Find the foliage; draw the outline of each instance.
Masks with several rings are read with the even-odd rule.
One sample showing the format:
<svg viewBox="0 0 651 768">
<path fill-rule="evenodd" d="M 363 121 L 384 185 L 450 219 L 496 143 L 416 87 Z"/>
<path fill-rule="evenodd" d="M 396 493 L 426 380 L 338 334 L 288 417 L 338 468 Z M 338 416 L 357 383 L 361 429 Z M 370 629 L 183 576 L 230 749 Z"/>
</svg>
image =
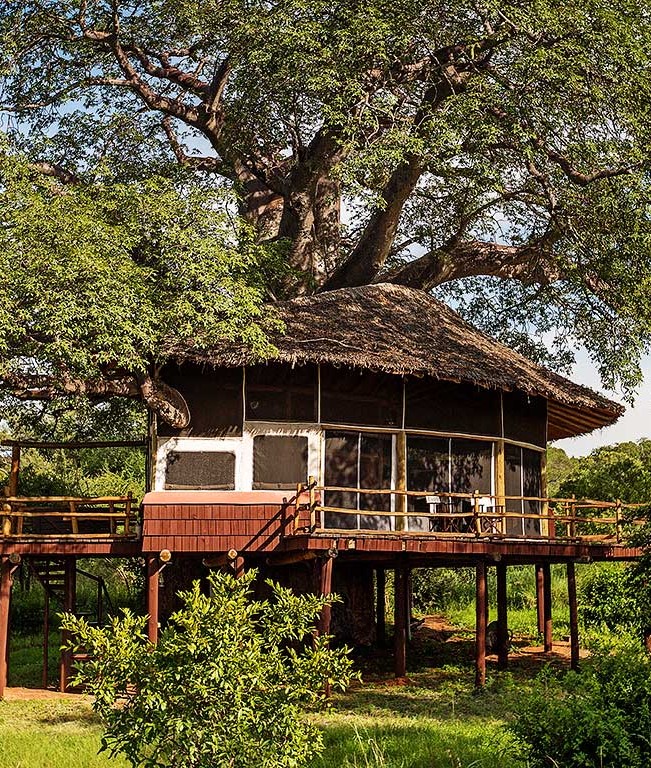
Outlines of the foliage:
<svg viewBox="0 0 651 768">
<path fill-rule="evenodd" d="M 304 709 L 323 704 L 325 683 L 343 690 L 351 680 L 352 671 L 347 649 L 330 650 L 326 637 L 312 638 L 313 624 L 326 600 L 316 596 L 299 596 L 270 582 L 272 599 L 262 602 L 251 600 L 254 570 L 238 580 L 227 574 L 213 574 L 210 578 L 211 596 L 202 595 L 198 581 L 189 592 L 182 593 L 184 608 L 172 616 L 156 647 L 151 647 L 143 633 L 145 620 L 127 612 L 103 631 L 92 627 L 82 619 L 66 616 L 62 625 L 74 634 L 76 643 L 87 649 L 93 659 L 82 666 L 79 676 L 95 697 L 94 707 L 106 725 L 102 746 L 113 754 L 123 753 L 133 766 L 185 765 L 189 768 L 301 766 L 322 749 L 321 732 L 303 718 Z"/>
<path fill-rule="evenodd" d="M 256 234 L 236 236 L 240 253 L 251 254 L 252 240 L 283 245 L 290 273 L 268 285 L 290 293 L 385 279 L 438 290 L 478 324 L 532 356 L 568 366 L 578 342 L 586 345 L 609 386 L 620 380 L 629 391 L 639 380 L 638 359 L 651 327 L 649 188 L 651 21 L 643 4 L 629 0 L 444 2 L 354 3 L 313 0 L 199 2 L 192 0 L 96 1 L 6 0 L 0 15 L 0 97 L 12 146 L 26 154 L 33 166 L 66 184 L 81 182 L 70 195 L 49 199 L 41 227 L 17 227 L 12 235 L 36 246 L 38 262 L 59 234 L 64 241 L 53 257 L 52 285 L 68 288 L 59 258 L 77 236 L 103 265 L 101 241 L 114 256 L 112 273 L 103 275 L 95 303 L 88 300 L 89 332 L 73 317 L 80 303 L 65 293 L 70 317 L 64 327 L 92 346 L 97 357 L 139 362 L 165 327 L 162 297 L 171 297 L 179 336 L 210 337 L 217 310 L 204 298 L 207 291 L 232 321 L 225 298 L 209 289 L 216 267 L 206 256 L 213 236 L 194 188 L 227 189 L 237 192 L 239 213 Z M 145 239 L 144 253 L 156 252 L 153 280 L 140 281 L 140 271 L 117 251 L 103 212 L 120 205 L 160 233 Z M 172 260 L 183 284 L 198 279 L 198 288 L 176 302 L 165 269 L 156 269 L 182 237 L 170 214 L 180 201 L 159 180 L 163 175 L 199 215 L 199 229 L 209 229 L 204 249 L 194 238 L 190 256 Z M 73 334 L 53 339 L 47 360 L 72 357 L 79 365 L 95 365 L 95 358 L 66 346 Z M 126 311 L 144 309 L 142 336 L 130 332 Z M 73 209 L 69 231 L 58 225 L 60 209 L 70 200 Z M 76 254 L 70 270 L 85 286 L 88 270 Z M 89 217 L 88 186 L 95 191 L 100 182 L 99 201 Z M 217 231 L 216 252 L 234 258 Z M 116 323 L 114 340 L 102 332 L 108 323 Z M 117 297 L 109 277 L 126 287 Z M 46 308 L 51 321 L 62 321 L 52 307 Z M 95 310 L 107 310 L 104 327 Z M 143 232 L 127 232 L 140 243 Z M 550 351 L 537 339 L 550 338 Z"/>
<path fill-rule="evenodd" d="M 548 495 L 551 497 L 560 496 L 560 489 L 565 480 L 578 468 L 581 460 L 570 456 L 562 449 L 552 445 L 548 445 L 547 450 L 547 481 Z"/>
<path fill-rule="evenodd" d="M 597 448 L 588 456 L 575 463 L 571 472 L 560 484 L 558 492 L 561 497 L 567 497 L 574 494 L 579 498 L 589 498 L 614 501 L 618 498 L 629 503 L 643 503 L 651 500 L 651 439 L 643 439 L 637 442 L 629 442 Z"/>
<path fill-rule="evenodd" d="M 586 570 L 580 588 L 581 619 L 586 627 L 598 629 L 604 627 L 616 632 L 625 631 L 636 633 L 641 632 L 642 612 L 641 593 L 637 581 L 635 568 L 621 564 L 607 563 L 596 563 Z"/>
<path fill-rule="evenodd" d="M 524 745 L 531 768 L 562 766 L 568 768 L 618 767 L 641 768 L 651 761 L 651 661 L 638 644 L 627 641 L 614 648 L 600 648 L 580 673 L 570 672 L 561 680 L 547 670 L 540 675 L 532 693 L 524 696 L 511 728 Z"/>
<path fill-rule="evenodd" d="M 6 148 L 0 148 L 0 378 L 6 389 L 22 397 L 48 399 L 78 395 L 106 401 L 113 395 L 139 396 L 143 380 L 155 374 L 176 348 L 189 345 L 196 349 L 214 345 L 224 338 L 238 339 L 255 350 L 268 350 L 264 332 L 270 323 L 261 310 L 265 269 L 270 269 L 272 248 L 257 246 L 244 226 L 229 219 L 222 191 L 183 187 L 157 175 L 138 181 L 69 186 L 62 190 L 50 178 L 34 175 L 25 160 L 8 154 Z"/>
</svg>

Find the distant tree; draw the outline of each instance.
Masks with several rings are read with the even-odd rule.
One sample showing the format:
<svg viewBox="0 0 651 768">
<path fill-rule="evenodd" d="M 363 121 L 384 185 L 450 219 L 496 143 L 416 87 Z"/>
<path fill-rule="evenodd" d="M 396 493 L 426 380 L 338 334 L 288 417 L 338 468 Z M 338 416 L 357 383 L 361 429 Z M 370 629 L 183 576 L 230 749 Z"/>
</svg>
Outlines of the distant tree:
<svg viewBox="0 0 651 768">
<path fill-rule="evenodd" d="M 643 439 L 637 442 L 630 442 L 597 448 L 588 456 L 575 463 L 574 467 L 560 484 L 557 494 L 564 497 L 574 494 L 578 497 L 605 500 L 614 500 L 619 499 L 631 503 L 642 503 L 651 501 L 651 439 Z"/>
<path fill-rule="evenodd" d="M 49 396 L 55 385 L 100 398 L 106 391 L 142 396 L 166 418 L 179 421 L 173 393 L 142 380 L 143 359 L 149 361 L 151 383 L 171 335 L 204 343 L 216 339 L 215 325 L 252 341 L 248 326 L 233 321 L 248 305 L 225 276 L 224 261 L 207 258 L 215 251 L 244 269 L 260 262 L 258 245 L 276 248 L 287 269 L 262 272 L 268 298 L 385 281 L 437 291 L 476 323 L 533 357 L 566 368 L 578 343 L 586 345 L 608 386 L 620 381 L 629 393 L 639 380 L 638 359 L 651 330 L 651 229 L 648 225 L 651 130 L 651 18 L 644 3 L 622 0 L 445 2 L 201 0 L 6 0 L 0 11 L 0 101 L 12 150 L 26 156 L 31 173 L 49 178 L 50 186 L 32 176 L 25 203 L 45 217 L 40 227 L 14 224 L 11 200 L 5 236 L 11 247 L 0 271 L 22 269 L 33 247 L 32 272 L 52 278 L 52 292 L 33 287 L 18 309 L 36 301 L 38 324 L 35 334 L 10 299 L 0 300 L 1 384 L 21 397 Z M 119 236 L 106 216 L 124 208 L 129 231 Z M 223 237 L 227 214 L 237 222 L 232 240 Z M 57 290 L 66 298 L 58 314 L 48 303 Z M 207 189 L 222 190 L 222 200 L 204 201 Z M 38 353 L 45 361 L 33 371 L 25 363 Z M 73 275 L 81 283 L 83 302 L 71 288 Z M 67 236 L 60 209 L 71 207 Z M 99 281 L 95 299 L 83 286 Z M 539 340 L 544 333 L 552 353 Z"/>
<path fill-rule="evenodd" d="M 182 766 L 186 768 L 301 768 L 324 748 L 320 730 L 305 716 L 308 710 L 323 703 L 325 683 L 343 691 L 353 676 L 347 649 L 330 649 L 326 637 L 313 638 L 313 625 L 326 599 L 314 595 L 296 596 L 291 591 L 272 584 L 272 598 L 262 602 L 251 599 L 251 585 L 257 573 L 250 571 L 241 579 L 217 572 L 210 576 L 210 596 L 203 595 L 198 582 L 181 596 L 185 606 L 173 616 L 154 648 L 144 634 L 144 619 L 127 612 L 101 631 L 81 619 L 66 615 L 62 625 L 73 633 L 76 642 L 89 652 L 91 659 L 81 667 L 78 678 L 94 696 L 94 707 L 106 725 L 101 750 L 124 755 L 132 766 L 147 768 Z"/>
<path fill-rule="evenodd" d="M 558 495 L 560 487 L 563 483 L 574 471 L 577 467 L 580 460 L 569 456 L 563 449 L 550 445 L 547 449 L 547 475 L 548 495 L 553 496 Z"/>
</svg>

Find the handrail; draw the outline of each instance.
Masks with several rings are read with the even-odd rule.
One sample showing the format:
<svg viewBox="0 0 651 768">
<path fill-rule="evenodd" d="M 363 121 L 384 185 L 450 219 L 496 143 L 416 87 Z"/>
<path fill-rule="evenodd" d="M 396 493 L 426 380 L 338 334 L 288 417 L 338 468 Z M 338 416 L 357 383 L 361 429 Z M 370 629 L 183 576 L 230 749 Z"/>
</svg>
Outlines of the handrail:
<svg viewBox="0 0 651 768">
<path fill-rule="evenodd" d="M 309 491 L 309 505 L 310 521 L 309 532 L 362 532 L 380 536 L 387 535 L 420 535 L 432 537 L 490 538 L 550 540 L 589 542 L 608 541 L 623 542 L 624 526 L 637 526 L 645 524 L 645 520 L 627 518 L 625 512 L 651 507 L 651 503 L 625 503 L 620 500 L 608 501 L 483 493 L 479 491 L 460 493 L 398 489 L 370 489 L 339 486 L 318 486 L 311 477 L 308 485 L 299 485 L 296 496 Z M 328 493 L 355 494 L 359 500 L 362 496 L 400 498 L 413 501 L 428 498 L 438 500 L 429 502 L 429 510 L 403 509 L 408 505 L 393 504 L 394 509 L 366 509 L 334 506 L 324 502 Z M 357 517 L 357 525 L 353 527 L 326 527 L 328 514 Z M 362 528 L 362 518 L 394 519 L 393 529 L 376 529 Z M 409 523 L 413 518 L 422 521 L 418 530 L 410 529 Z M 522 529 L 519 533 L 509 522 L 516 520 L 523 521 Z M 520 502 L 521 510 L 506 509 L 510 502 Z M 524 529 L 524 521 L 534 521 L 534 531 Z M 539 506 L 540 511 L 532 511 L 526 504 Z M 595 515 L 587 514 L 581 510 L 594 510 Z M 301 531 L 295 523 L 293 533 Z M 426 523 L 429 530 L 421 530 Z M 604 526 L 609 530 L 603 533 Z"/>
<path fill-rule="evenodd" d="M 138 533 L 134 526 L 133 497 L 130 491 L 126 496 L 78 497 L 61 496 L 55 497 L 25 497 L 13 496 L 0 498 L 0 515 L 2 519 L 2 529 L 0 533 L 2 538 L 56 539 L 61 538 L 69 539 L 134 538 Z M 48 526 L 55 530 L 47 530 Z"/>
</svg>

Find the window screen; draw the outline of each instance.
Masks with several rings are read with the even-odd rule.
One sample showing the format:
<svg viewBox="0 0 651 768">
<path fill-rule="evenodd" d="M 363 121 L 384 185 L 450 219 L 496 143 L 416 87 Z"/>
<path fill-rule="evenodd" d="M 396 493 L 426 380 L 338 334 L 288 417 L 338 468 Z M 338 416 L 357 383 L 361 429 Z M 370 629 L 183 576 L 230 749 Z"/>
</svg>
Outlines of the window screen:
<svg viewBox="0 0 651 768">
<path fill-rule="evenodd" d="M 505 448 L 505 470 L 506 510 L 511 513 L 534 514 L 540 514 L 542 508 L 541 502 L 533 500 L 508 499 L 509 496 L 540 497 L 542 490 L 541 453 L 507 444 Z M 541 530 L 540 521 L 535 519 L 514 517 L 507 519 L 507 534 L 517 536 L 539 536 Z"/>
<path fill-rule="evenodd" d="M 246 420 L 309 422 L 316 422 L 316 389 L 317 375 L 315 366 L 293 366 L 271 362 L 270 364 L 250 367 L 246 371 Z"/>
<path fill-rule="evenodd" d="M 472 504 L 470 499 L 451 499 L 436 496 L 440 493 L 471 493 L 475 491 L 488 495 L 492 494 L 492 476 L 493 456 L 492 443 L 475 440 L 409 437 L 407 441 L 407 485 L 409 490 L 431 491 L 430 500 L 425 497 L 410 497 L 408 507 L 412 511 L 421 511 L 429 513 L 444 512 L 457 514 L 468 513 L 468 517 L 455 518 L 417 517 L 409 518 L 409 530 L 438 530 L 452 532 L 466 532 L 471 524 Z M 431 500 L 438 497 L 436 503 Z"/>
<path fill-rule="evenodd" d="M 503 394 L 504 436 L 508 439 L 525 442 L 542 447 L 546 447 L 547 403 L 544 398 L 529 396 L 520 392 L 513 392 Z"/>
<path fill-rule="evenodd" d="M 193 364 L 185 364 L 181 366 L 170 365 L 165 368 L 162 375 L 163 380 L 182 394 L 188 405 L 192 419 L 188 426 L 182 430 L 175 429 L 159 420 L 158 431 L 159 436 L 189 436 L 216 437 L 242 434 L 243 407 L 242 402 L 242 368 L 214 369 Z"/>
<path fill-rule="evenodd" d="M 335 507 L 349 511 L 386 512 L 391 511 L 391 494 L 357 493 L 356 489 L 378 490 L 391 489 L 392 475 L 392 435 L 351 432 L 327 431 L 325 443 L 325 485 L 356 490 L 327 491 L 325 495 L 325 506 Z M 377 530 L 388 530 L 391 526 L 391 515 L 353 514 L 326 512 L 324 523 L 326 528 Z"/>
<path fill-rule="evenodd" d="M 440 381 L 432 379 L 407 379 L 405 387 L 405 428 L 421 429 L 477 435 L 501 436 L 501 408 L 499 392 L 476 387 L 468 384 Z"/>
<path fill-rule="evenodd" d="M 394 375 L 334 368 L 329 366 L 321 366 L 321 421 L 325 423 L 378 426 L 401 426 L 402 414 L 402 378 Z"/>
<path fill-rule="evenodd" d="M 254 437 L 253 456 L 253 489 L 296 489 L 297 483 L 306 483 L 307 477 L 308 438 L 299 436 L 276 436 L 263 435 Z"/>
<path fill-rule="evenodd" d="M 165 490 L 233 490 L 235 486 L 235 455 L 227 452 L 190 452 L 181 451 L 168 453 L 167 460 Z"/>
</svg>

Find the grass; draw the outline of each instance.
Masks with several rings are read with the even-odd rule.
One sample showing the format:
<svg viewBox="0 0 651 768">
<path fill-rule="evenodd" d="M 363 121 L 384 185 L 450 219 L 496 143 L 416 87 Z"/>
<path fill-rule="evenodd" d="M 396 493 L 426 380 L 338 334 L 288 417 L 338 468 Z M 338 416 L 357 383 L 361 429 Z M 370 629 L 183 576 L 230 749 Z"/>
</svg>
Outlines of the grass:
<svg viewBox="0 0 651 768">
<path fill-rule="evenodd" d="M 512 768 L 518 765 L 517 750 L 504 728 L 518 694 L 511 675 L 494 676 L 484 693 L 474 694 L 471 687 L 471 672 L 468 667 L 448 667 L 413 674 L 411 686 L 397 686 L 379 682 L 360 685 L 344 695 L 335 697 L 330 711 L 313 717 L 324 732 L 325 750 L 313 763 L 313 768 Z M 10 701 L 0 703 L 0 765 L 4 768 L 95 768 L 103 766 L 124 767 L 126 762 L 97 754 L 100 742 L 101 728 L 86 697 L 32 701 Z"/>
<path fill-rule="evenodd" d="M 101 727 L 94 715 L 86 697 L 75 697 L 62 700 L 21 701 L 0 702 L 0 765 L 4 768 L 99 768 L 109 766 L 120 768 L 128 764 L 120 760 L 109 760 L 106 756 L 97 754 L 100 742 Z"/>
</svg>

